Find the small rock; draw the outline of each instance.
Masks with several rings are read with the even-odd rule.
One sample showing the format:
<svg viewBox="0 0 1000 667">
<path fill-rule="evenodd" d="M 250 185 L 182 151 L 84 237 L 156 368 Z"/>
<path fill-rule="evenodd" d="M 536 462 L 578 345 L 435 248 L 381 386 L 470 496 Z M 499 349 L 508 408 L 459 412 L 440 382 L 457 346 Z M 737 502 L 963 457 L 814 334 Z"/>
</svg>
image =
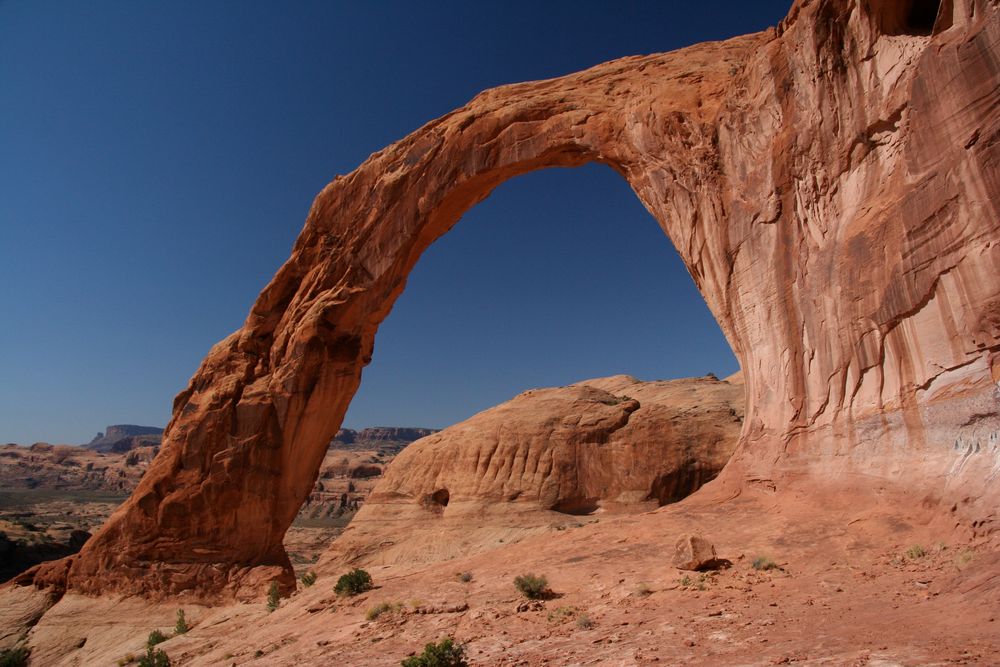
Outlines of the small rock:
<svg viewBox="0 0 1000 667">
<path fill-rule="evenodd" d="M 711 567 L 716 560 L 716 552 L 713 544 L 700 536 L 689 534 L 684 534 L 677 541 L 672 563 L 677 569 L 694 571 Z"/>
</svg>

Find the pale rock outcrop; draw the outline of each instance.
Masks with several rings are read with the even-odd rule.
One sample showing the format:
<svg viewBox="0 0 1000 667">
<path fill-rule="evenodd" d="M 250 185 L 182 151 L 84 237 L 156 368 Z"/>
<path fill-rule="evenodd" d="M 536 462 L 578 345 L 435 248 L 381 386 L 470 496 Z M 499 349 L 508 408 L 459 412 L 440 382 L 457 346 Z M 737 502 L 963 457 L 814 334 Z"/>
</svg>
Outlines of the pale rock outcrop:
<svg viewBox="0 0 1000 667">
<path fill-rule="evenodd" d="M 622 175 L 671 239 L 740 361 L 747 393 L 746 420 L 737 454 L 713 486 L 716 499 L 751 491 L 835 495 L 846 502 L 869 503 L 895 497 L 948 517 L 950 524 L 979 533 L 996 530 L 1000 504 L 998 390 L 1000 371 L 1000 34 L 997 3 L 989 0 L 925 2 L 797 0 L 776 30 L 656 55 L 626 58 L 563 77 L 495 88 L 373 155 L 349 175 L 339 176 L 318 195 L 290 258 L 256 301 L 243 327 L 214 347 L 175 404 L 161 452 L 131 498 L 72 561 L 37 570 L 34 581 L 89 592 L 173 594 L 192 589 L 205 596 L 262 595 L 273 578 L 287 590 L 294 584 L 281 538 L 313 485 L 318 467 L 373 354 L 375 335 L 423 251 L 504 180 L 537 169 L 602 161 Z"/>
<path fill-rule="evenodd" d="M 628 376 L 613 376 L 556 388 L 533 389 L 409 446 L 394 460 L 346 531 L 335 541 L 319 566 L 321 571 L 349 564 L 374 564 L 428 562 L 495 548 L 532 534 L 577 525 L 586 515 L 646 511 L 682 499 L 716 476 L 734 451 L 741 427 L 743 388 L 708 377 L 645 383 Z"/>
</svg>

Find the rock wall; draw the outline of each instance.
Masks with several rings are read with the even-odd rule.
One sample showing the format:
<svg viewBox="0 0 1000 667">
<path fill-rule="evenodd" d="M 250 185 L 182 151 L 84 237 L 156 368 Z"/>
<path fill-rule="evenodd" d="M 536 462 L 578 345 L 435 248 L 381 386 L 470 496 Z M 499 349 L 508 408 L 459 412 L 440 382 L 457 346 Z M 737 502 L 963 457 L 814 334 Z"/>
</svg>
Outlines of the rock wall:
<svg viewBox="0 0 1000 667">
<path fill-rule="evenodd" d="M 346 531 L 335 541 L 319 566 L 321 571 L 351 565 L 428 562 L 503 546 L 531 534 L 574 526 L 591 515 L 643 512 L 684 498 L 717 475 L 735 450 L 742 422 L 743 387 L 707 377 L 661 382 L 641 382 L 626 375 L 585 381 L 568 387 L 534 389 L 413 444 L 394 460 Z"/>
<path fill-rule="evenodd" d="M 73 560 L 35 572 L 35 583 L 67 584 L 81 591 L 168 594 L 194 589 L 207 596 L 261 595 L 270 579 L 293 585 L 281 537 L 312 486 L 318 467 L 371 358 L 375 335 L 423 251 L 500 182 L 535 169 L 603 162 L 622 174 L 671 239 L 740 360 L 746 381 L 747 417 L 739 449 L 715 488 L 732 495 L 750 489 L 865 494 L 900 488 L 979 531 L 996 526 L 998 452 L 997 381 L 1000 377 L 1000 169 L 1000 84 L 998 4 L 990 0 L 944 0 L 937 9 L 886 0 L 797 0 L 781 26 L 763 33 L 657 55 L 621 59 L 566 77 L 492 89 L 372 156 L 349 175 L 338 177 L 317 196 L 291 257 L 261 294 L 242 328 L 215 346 L 175 404 L 162 451 L 132 497 Z"/>
</svg>

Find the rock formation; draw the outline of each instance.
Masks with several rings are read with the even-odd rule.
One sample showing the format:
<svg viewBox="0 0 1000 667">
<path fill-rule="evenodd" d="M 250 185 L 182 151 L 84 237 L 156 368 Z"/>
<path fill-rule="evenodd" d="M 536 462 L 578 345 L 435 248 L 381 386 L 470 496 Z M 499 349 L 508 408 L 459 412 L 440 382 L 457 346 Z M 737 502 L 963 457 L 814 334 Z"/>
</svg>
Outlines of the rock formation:
<svg viewBox="0 0 1000 667">
<path fill-rule="evenodd" d="M 647 511 L 685 497 L 716 476 L 734 451 L 741 427 L 743 387 L 708 378 L 643 383 L 626 375 L 581 382 L 567 387 L 532 390 L 411 445 L 394 460 L 358 514 L 323 559 L 329 565 L 435 561 L 501 546 L 528 535 L 578 524 L 584 514 Z"/>
<path fill-rule="evenodd" d="M 340 429 L 330 443 L 329 447 L 338 449 L 377 450 L 388 453 L 397 453 L 409 444 L 419 439 L 437 432 L 437 429 L 406 427 L 370 427 L 358 431 L 351 429 Z"/>
<path fill-rule="evenodd" d="M 124 452 L 138 447 L 151 446 L 158 446 L 162 440 L 163 428 L 124 424 L 122 425 L 109 425 L 104 433 L 100 432 L 91 442 L 84 446 L 89 449 L 101 452 Z"/>
<path fill-rule="evenodd" d="M 281 538 L 311 488 L 321 461 L 373 354 L 375 335 L 423 251 L 502 181 L 536 169 L 604 162 L 625 178 L 675 246 L 742 364 L 748 404 L 741 445 L 714 488 L 730 496 L 749 490 L 845 495 L 857 502 L 901 492 L 974 531 L 995 530 L 999 502 L 997 384 L 1000 379 L 1000 44 L 1000 17 L 993 1 L 797 0 L 777 29 L 664 54 L 625 58 L 560 78 L 495 88 L 373 155 L 348 176 L 339 176 L 318 194 L 290 258 L 260 295 L 242 328 L 216 345 L 176 401 L 161 453 L 130 499 L 74 559 L 36 571 L 35 583 L 67 584 L 79 591 L 166 594 L 195 589 L 207 596 L 262 595 L 271 579 L 290 589 L 293 582 Z"/>
<path fill-rule="evenodd" d="M 157 447 L 142 447 L 123 453 L 110 452 L 105 453 L 70 445 L 40 446 L 36 444 L 29 448 L 11 444 L 0 446 L 0 489 L 26 490 L 31 489 L 60 492 L 91 491 L 123 497 L 133 490 L 155 456 Z"/>
</svg>

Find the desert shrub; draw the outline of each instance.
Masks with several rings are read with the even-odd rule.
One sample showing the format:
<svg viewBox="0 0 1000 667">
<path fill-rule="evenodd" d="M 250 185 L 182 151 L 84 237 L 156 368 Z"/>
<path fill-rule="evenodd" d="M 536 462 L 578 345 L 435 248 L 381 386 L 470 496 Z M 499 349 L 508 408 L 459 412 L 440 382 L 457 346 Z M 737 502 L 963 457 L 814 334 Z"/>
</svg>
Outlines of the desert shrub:
<svg viewBox="0 0 1000 667">
<path fill-rule="evenodd" d="M 955 565 L 960 569 L 962 569 L 968 565 L 974 558 L 974 552 L 970 549 L 963 549 L 955 558 Z"/>
<path fill-rule="evenodd" d="M 692 584 L 692 581 L 689 575 L 685 574 L 678 582 L 681 586 L 686 588 Z"/>
<path fill-rule="evenodd" d="M 514 585 L 524 596 L 530 599 L 541 599 L 545 597 L 548 585 L 547 580 L 544 576 L 537 576 L 533 574 L 524 574 L 515 578 Z"/>
<path fill-rule="evenodd" d="M 451 638 L 446 638 L 437 643 L 428 643 L 420 655 L 407 658 L 401 662 L 401 667 L 468 667 L 465 657 L 464 647 L 460 644 L 455 644 Z"/>
<path fill-rule="evenodd" d="M 400 603 L 394 603 L 382 602 L 368 609 L 366 613 L 366 620 L 373 621 L 385 613 L 394 612 L 402 609 L 403 605 Z"/>
<path fill-rule="evenodd" d="M 458 574 L 457 576 L 459 580 L 464 583 L 470 583 L 473 579 L 473 573 L 466 571 Z"/>
<path fill-rule="evenodd" d="M 136 661 L 135 655 L 130 653 L 120 659 L 116 663 L 118 667 L 124 667 L 127 665 L 131 664 Z"/>
<path fill-rule="evenodd" d="M 780 567 L 771 559 L 765 556 L 757 556 L 752 562 L 752 566 L 754 570 L 764 571 L 776 569 Z"/>
<path fill-rule="evenodd" d="M 299 578 L 304 587 L 307 588 L 311 586 L 316 582 L 317 576 L 314 572 L 308 571 Z"/>
<path fill-rule="evenodd" d="M 362 569 L 355 569 L 350 572 L 341 576 L 334 587 L 334 591 L 339 595 L 344 595 L 353 596 L 372 589 L 373 585 L 371 577 L 369 573 Z"/>
<path fill-rule="evenodd" d="M 905 553 L 906 556 L 911 559 L 914 560 L 921 558 L 927 555 L 926 551 L 921 545 L 917 544 L 910 547 Z"/>
<path fill-rule="evenodd" d="M 28 663 L 28 659 L 31 651 L 25 646 L 19 646 L 0 651 L 0 667 L 25 667 Z"/>
<path fill-rule="evenodd" d="M 269 613 L 274 611 L 278 608 L 280 601 L 280 595 L 278 585 L 276 581 L 272 581 L 269 587 L 266 606 Z"/>
<path fill-rule="evenodd" d="M 176 619 L 174 631 L 175 635 L 181 635 L 186 633 L 189 631 L 189 627 L 187 623 L 183 609 L 178 609 L 176 615 Z"/>
<path fill-rule="evenodd" d="M 579 629 L 585 630 L 590 629 L 594 627 L 594 622 L 588 614 L 584 613 L 578 615 L 576 620 L 576 624 Z"/>
<path fill-rule="evenodd" d="M 149 647 L 145 655 L 140 657 L 138 663 L 138 667 L 170 667 L 171 663 L 167 654 L 162 650 Z"/>
<path fill-rule="evenodd" d="M 634 592 L 636 596 L 641 597 L 646 597 L 652 594 L 652 589 L 648 583 L 644 582 L 641 582 L 636 585 Z"/>
<path fill-rule="evenodd" d="M 577 607 L 567 606 L 560 606 L 548 613 L 547 618 L 551 622 L 561 623 L 577 615 L 578 611 Z"/>
<path fill-rule="evenodd" d="M 168 638 L 167 636 L 157 629 L 152 631 L 149 635 L 147 641 L 147 647 L 150 648 L 167 640 Z"/>
</svg>

